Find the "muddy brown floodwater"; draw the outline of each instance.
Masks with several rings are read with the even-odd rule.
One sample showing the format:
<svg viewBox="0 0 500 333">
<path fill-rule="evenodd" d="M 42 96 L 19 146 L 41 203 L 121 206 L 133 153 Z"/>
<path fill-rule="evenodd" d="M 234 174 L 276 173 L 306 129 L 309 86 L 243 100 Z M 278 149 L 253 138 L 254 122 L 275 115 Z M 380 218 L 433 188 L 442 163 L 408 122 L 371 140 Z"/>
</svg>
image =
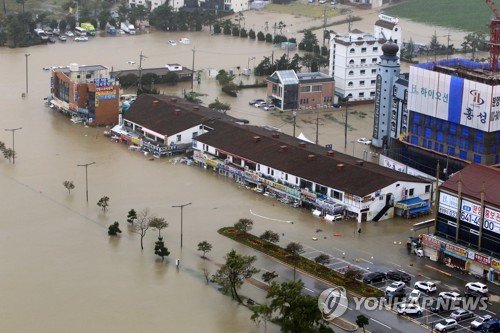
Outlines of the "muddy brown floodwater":
<svg viewBox="0 0 500 333">
<path fill-rule="evenodd" d="M 206 104 L 218 97 L 232 106 L 231 115 L 250 120 L 252 124 L 270 124 L 291 135 L 292 123 L 290 115 L 254 109 L 247 100 L 265 95 L 265 89 L 243 90 L 237 99 L 219 95 L 219 86 L 207 74 L 210 69 L 233 69 L 256 65 L 265 56 L 281 56 L 281 51 L 267 44 L 225 36 L 210 36 L 208 32 L 173 34 L 153 32 L 131 36 L 91 38 L 88 43 L 66 42 L 20 49 L 0 48 L 2 79 L 0 83 L 1 102 L 0 119 L 1 129 L 23 128 L 15 132 L 16 161 L 14 165 L 0 159 L 0 183 L 1 205 L 0 238 L 1 289 L 0 328 L 2 332 L 150 332 L 160 328 L 172 332 L 264 332 L 250 321 L 250 312 L 224 296 L 212 285 L 207 286 L 202 272 L 204 268 L 213 273 L 231 247 L 243 253 L 254 254 L 250 250 L 218 235 L 216 229 L 229 225 L 243 217 L 253 218 L 256 234 L 270 228 L 302 242 L 308 243 L 319 225 L 328 233 L 339 232 L 350 234 L 356 225 L 346 222 L 340 226 L 324 226 L 308 212 L 291 208 L 259 195 L 205 170 L 174 163 L 167 159 L 150 161 L 141 154 L 128 151 L 125 146 L 112 143 L 102 135 L 102 130 L 73 124 L 65 117 L 46 107 L 43 102 L 50 89 L 49 73 L 41 69 L 47 66 L 66 66 L 72 63 L 91 65 L 101 64 L 117 70 L 137 67 L 141 50 L 146 57 L 142 67 L 156 67 L 175 62 L 190 68 L 194 54 L 196 70 L 204 69 L 201 85 L 195 84 L 195 90 L 207 94 L 203 99 Z M 299 113 L 296 129 L 315 141 L 317 118 L 319 144 L 333 143 L 335 149 L 344 150 L 342 110 Z M 166 218 L 170 224 L 163 234 L 171 255 L 162 263 L 153 252 L 157 231 L 149 230 L 145 238 L 145 249 L 141 252 L 138 235 L 129 232 L 125 221 L 127 213 L 132 207 L 138 211 L 147 208 L 154 214 Z M 369 107 L 352 116 L 346 152 L 361 157 L 368 148 L 353 142 L 357 137 L 370 136 L 372 117 Z M 201 260 L 196 245 L 203 240 L 211 242 L 215 248 L 208 255 L 213 261 Z M 118 238 L 108 238 L 106 227 L 118 220 L 124 233 Z M 264 300 L 263 292 L 247 284 L 241 292 L 257 300 Z M 191 85 L 184 83 L 173 87 L 159 87 L 164 93 L 179 94 Z M 180 249 L 180 210 L 171 206 L 192 203 L 183 210 L 183 250 Z M 85 170 L 77 164 L 96 162 L 88 167 L 89 203 L 85 202 Z M 109 211 L 103 214 L 95 203 L 104 195 L 110 198 Z M 189 37 L 191 45 L 168 46 L 166 40 Z M 389 228 L 367 226 L 368 230 L 390 239 Z M 0 141 L 11 147 L 12 133 L 0 129 Z M 69 194 L 62 184 L 63 180 L 73 180 L 77 187 Z M 335 246 L 347 248 L 353 240 L 338 239 Z M 407 230 L 406 222 L 399 222 L 396 232 Z M 328 251 L 333 245 L 326 240 L 319 246 Z M 268 325 L 267 332 L 279 332 L 277 327 Z M 28 79 L 28 96 L 21 98 L 26 86 Z M 244 82 L 255 79 L 237 76 Z M 175 267 L 175 259 L 180 259 L 180 268 Z M 364 243 L 359 240 L 357 245 L 362 251 Z M 257 15 L 254 24 L 263 24 Z M 28 76 L 24 73 L 28 59 Z M 135 61 L 136 65 L 128 65 L 129 60 Z"/>
</svg>

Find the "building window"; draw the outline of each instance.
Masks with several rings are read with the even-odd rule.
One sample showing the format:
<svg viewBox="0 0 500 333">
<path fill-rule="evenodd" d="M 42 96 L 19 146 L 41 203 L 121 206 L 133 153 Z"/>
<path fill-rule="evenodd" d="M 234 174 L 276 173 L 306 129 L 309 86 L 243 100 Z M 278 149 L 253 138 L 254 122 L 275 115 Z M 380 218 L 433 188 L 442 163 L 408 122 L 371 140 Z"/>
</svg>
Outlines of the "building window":
<svg viewBox="0 0 500 333">
<path fill-rule="evenodd" d="M 181 141 L 181 135 L 177 135 L 176 137 L 176 141 L 179 142 Z"/>
<path fill-rule="evenodd" d="M 370 81 L 371 85 L 375 85 L 376 84 L 376 80 L 372 80 Z"/>
<path fill-rule="evenodd" d="M 348 83 L 348 87 L 353 87 L 353 82 L 352 81 Z"/>
<path fill-rule="evenodd" d="M 353 48 L 350 49 L 350 54 L 354 54 L 355 53 L 355 49 Z"/>
<path fill-rule="evenodd" d="M 371 74 L 376 74 L 376 69 L 372 69 Z"/>
<path fill-rule="evenodd" d="M 364 70 L 360 70 L 360 75 L 365 75 L 366 71 Z"/>
<path fill-rule="evenodd" d="M 350 65 L 354 65 L 354 60 L 351 59 L 349 62 Z"/>
<path fill-rule="evenodd" d="M 376 64 L 377 62 L 377 58 L 372 58 L 372 64 Z"/>
<path fill-rule="evenodd" d="M 366 47 L 362 47 L 364 48 L 361 48 L 361 53 L 366 53 L 367 50 Z"/>
<path fill-rule="evenodd" d="M 364 92 L 360 92 L 359 94 L 359 98 L 364 98 Z"/>
<path fill-rule="evenodd" d="M 372 51 L 375 52 L 379 51 L 378 50 L 378 47 L 373 47 Z"/>
<path fill-rule="evenodd" d="M 360 86 L 364 86 L 365 85 L 365 81 L 364 80 L 359 82 Z"/>
<path fill-rule="evenodd" d="M 354 76 L 354 71 L 350 70 L 352 71 L 349 71 L 348 75 L 352 76 L 353 74 Z"/>
<path fill-rule="evenodd" d="M 370 97 L 375 97 L 375 91 L 371 91 L 370 93 Z"/>
<path fill-rule="evenodd" d="M 412 188 L 413 189 L 409 189 L 409 196 L 413 196 L 414 194 L 414 189 Z"/>
<path fill-rule="evenodd" d="M 198 132 L 193 132 L 192 137 L 194 138 L 198 136 Z"/>
<path fill-rule="evenodd" d="M 322 85 L 315 85 L 313 86 L 312 87 L 312 91 L 315 92 L 321 92 L 322 90 Z"/>
<path fill-rule="evenodd" d="M 366 59 L 361 59 L 361 64 L 366 64 Z"/>
<path fill-rule="evenodd" d="M 310 92 L 311 90 L 311 86 L 301 86 L 300 88 L 300 92 Z"/>
</svg>

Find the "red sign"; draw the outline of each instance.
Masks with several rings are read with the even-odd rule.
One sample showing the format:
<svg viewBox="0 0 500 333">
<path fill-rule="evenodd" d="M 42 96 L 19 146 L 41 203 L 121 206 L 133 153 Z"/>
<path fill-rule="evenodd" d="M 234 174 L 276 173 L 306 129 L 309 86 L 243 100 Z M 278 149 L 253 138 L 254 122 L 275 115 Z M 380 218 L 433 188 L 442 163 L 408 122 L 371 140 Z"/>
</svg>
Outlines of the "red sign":
<svg viewBox="0 0 500 333">
<path fill-rule="evenodd" d="M 422 243 L 426 246 L 430 247 L 437 250 L 440 250 L 441 244 L 441 242 L 437 239 L 425 234 L 423 235 L 422 236 Z"/>
<path fill-rule="evenodd" d="M 491 263 L 491 257 L 483 255 L 476 253 L 474 255 L 474 261 L 475 261 L 489 267 Z"/>
</svg>

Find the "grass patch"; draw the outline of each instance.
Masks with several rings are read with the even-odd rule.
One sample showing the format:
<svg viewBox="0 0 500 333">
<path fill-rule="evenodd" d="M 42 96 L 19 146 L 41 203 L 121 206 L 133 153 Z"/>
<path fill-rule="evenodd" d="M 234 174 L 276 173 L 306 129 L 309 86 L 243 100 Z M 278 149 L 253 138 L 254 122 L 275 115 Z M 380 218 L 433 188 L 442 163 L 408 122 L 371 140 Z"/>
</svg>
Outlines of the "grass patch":
<svg viewBox="0 0 500 333">
<path fill-rule="evenodd" d="M 292 266 L 296 265 L 297 269 L 304 271 L 313 276 L 320 278 L 338 286 L 342 286 L 351 291 L 366 297 L 383 297 L 383 292 L 369 285 L 360 282 L 347 279 L 341 274 L 324 266 L 318 264 L 314 261 L 301 256 L 296 263 L 287 251 L 279 246 L 261 239 L 251 234 L 237 230 L 233 227 L 225 227 L 218 230 L 220 234 L 264 253 Z"/>
<path fill-rule="evenodd" d="M 407 1 L 391 7 L 384 10 L 384 13 L 392 16 L 407 18 L 417 22 L 426 23 L 439 26 L 448 27 L 471 32 L 478 31 L 483 31 L 487 33 L 488 29 L 486 25 L 490 23 L 493 14 L 487 5 L 484 0 L 414 0 Z M 438 32 L 438 35 L 443 34 Z"/>
</svg>

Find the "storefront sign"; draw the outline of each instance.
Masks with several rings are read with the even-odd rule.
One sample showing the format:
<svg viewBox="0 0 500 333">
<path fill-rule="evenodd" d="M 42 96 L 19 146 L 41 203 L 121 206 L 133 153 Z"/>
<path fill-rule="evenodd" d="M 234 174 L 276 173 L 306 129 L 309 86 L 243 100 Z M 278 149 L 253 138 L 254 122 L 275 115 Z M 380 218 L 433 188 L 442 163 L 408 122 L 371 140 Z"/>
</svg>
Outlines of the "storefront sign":
<svg viewBox="0 0 500 333">
<path fill-rule="evenodd" d="M 487 208 L 485 208 L 484 221 L 483 225 L 483 229 L 493 232 L 497 234 L 500 234 L 500 212 Z"/>
<path fill-rule="evenodd" d="M 479 253 L 475 253 L 474 256 L 474 261 L 478 262 L 479 263 L 489 267 L 491 263 L 491 257 L 480 254 Z"/>
<path fill-rule="evenodd" d="M 456 211 L 443 206 L 439 206 L 438 211 L 438 212 L 451 217 L 455 219 L 456 219 L 457 215 L 457 213 Z"/>
<path fill-rule="evenodd" d="M 462 199 L 461 211 L 472 215 L 474 216 L 481 217 L 481 206 L 479 205 L 464 199 Z"/>
<path fill-rule="evenodd" d="M 467 250 L 458 246 L 448 243 L 447 242 L 445 249 L 446 247 L 446 251 L 449 252 L 459 255 L 459 256 L 467 258 Z"/>
<path fill-rule="evenodd" d="M 432 248 L 436 250 L 440 250 L 441 246 L 441 242 L 437 239 L 431 236 L 427 235 L 423 234 L 425 235 L 422 235 L 422 244 L 425 246 Z"/>
<path fill-rule="evenodd" d="M 316 200 L 317 198 L 316 194 L 314 193 L 312 193 L 304 189 L 302 189 L 301 192 L 302 196 L 304 196 L 313 200 Z"/>
<path fill-rule="evenodd" d="M 492 258 L 491 261 L 491 268 L 496 269 L 494 270 L 500 271 L 500 260 L 499 260 Z"/>
<path fill-rule="evenodd" d="M 458 207 L 458 198 L 456 197 L 443 192 L 441 192 L 440 195 L 439 203 L 441 207 L 441 205 L 445 205 L 456 210 Z"/>
</svg>

